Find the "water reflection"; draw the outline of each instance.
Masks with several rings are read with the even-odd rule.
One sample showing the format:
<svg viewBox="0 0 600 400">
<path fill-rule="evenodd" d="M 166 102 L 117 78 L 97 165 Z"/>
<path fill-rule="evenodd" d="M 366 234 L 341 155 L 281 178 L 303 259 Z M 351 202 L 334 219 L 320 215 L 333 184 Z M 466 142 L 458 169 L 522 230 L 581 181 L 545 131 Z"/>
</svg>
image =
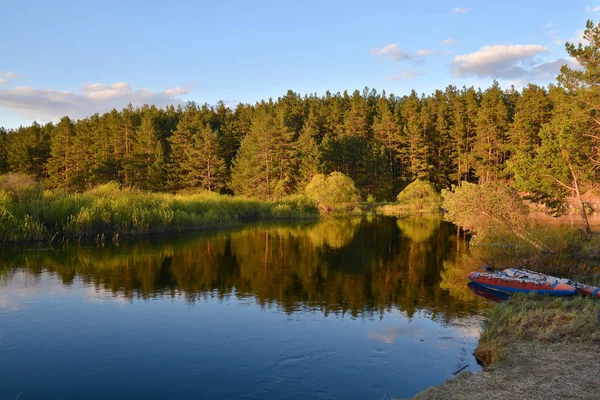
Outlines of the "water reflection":
<svg viewBox="0 0 600 400">
<path fill-rule="evenodd" d="M 56 248 L 17 250 L 4 247 L 0 253 L 0 283 L 19 268 L 34 277 L 45 271 L 58 275 L 65 286 L 77 279 L 122 297 L 148 299 L 160 296 L 184 296 L 190 303 L 206 296 L 234 296 L 240 299 L 253 299 L 261 305 L 276 305 L 288 313 L 303 309 L 360 316 L 382 315 L 393 308 L 403 310 L 409 318 L 420 309 L 432 317 L 447 321 L 453 317 L 480 313 L 489 303 L 474 295 L 466 285 L 465 276 L 481 262 L 472 254 L 453 228 L 438 217 L 396 220 L 327 219 L 317 223 L 291 226 L 279 225 L 253 226 L 235 231 L 177 237 L 148 238 L 100 248 L 93 246 L 73 245 Z"/>
<path fill-rule="evenodd" d="M 396 219 L 326 219 L 316 223 L 258 225 L 232 231 L 171 237 L 149 237 L 101 247 L 73 244 L 56 248 L 0 247 L 0 398 L 36 398 L 161 399 L 165 398 L 258 399 L 335 399 L 409 397 L 431 385 L 439 384 L 459 371 L 478 371 L 472 352 L 476 345 L 483 311 L 493 304 L 471 292 L 466 283 L 466 274 L 480 263 L 453 228 L 438 218 Z"/>
</svg>

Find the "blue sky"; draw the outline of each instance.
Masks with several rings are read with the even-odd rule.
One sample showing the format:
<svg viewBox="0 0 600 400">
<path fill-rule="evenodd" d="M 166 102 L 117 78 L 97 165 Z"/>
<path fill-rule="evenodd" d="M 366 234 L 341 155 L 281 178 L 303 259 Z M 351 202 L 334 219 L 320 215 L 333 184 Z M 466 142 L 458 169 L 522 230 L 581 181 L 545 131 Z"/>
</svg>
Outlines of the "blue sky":
<svg viewBox="0 0 600 400">
<path fill-rule="evenodd" d="M 34 121 L 58 120 L 63 114 L 76 118 L 132 104 L 154 103 L 160 106 L 192 100 L 212 104 L 222 100 L 231 105 L 282 96 L 289 88 L 302 94 L 361 89 L 366 86 L 398 95 L 408 94 L 412 88 L 427 94 L 448 85 L 486 87 L 496 78 L 504 87 L 514 83 L 519 88 L 529 82 L 545 84 L 553 80 L 561 64 L 572 63 L 564 50 L 564 41 L 578 41 L 587 19 L 600 20 L 600 4 L 583 1 L 468 1 L 260 1 L 76 1 L 34 1 L 0 0 L 2 19 L 0 26 L 0 126 L 11 128 Z"/>
</svg>

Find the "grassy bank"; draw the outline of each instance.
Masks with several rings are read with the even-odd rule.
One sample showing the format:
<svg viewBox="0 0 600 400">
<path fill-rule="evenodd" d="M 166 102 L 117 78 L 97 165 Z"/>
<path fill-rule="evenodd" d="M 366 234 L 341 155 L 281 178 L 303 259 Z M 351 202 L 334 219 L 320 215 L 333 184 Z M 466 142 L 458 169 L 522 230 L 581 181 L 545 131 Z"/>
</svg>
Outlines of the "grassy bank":
<svg viewBox="0 0 600 400">
<path fill-rule="evenodd" d="M 474 356 L 487 367 L 479 373 L 466 373 L 439 386 L 431 388 L 417 395 L 415 399 L 502 399 L 525 398 L 530 399 L 597 398 L 600 385 L 600 365 L 597 361 L 600 356 L 600 300 L 582 297 L 564 298 L 518 295 L 490 310 Z M 596 286 L 600 286 L 600 234 L 586 235 L 581 229 L 551 227 L 534 224 L 527 228 L 528 234 L 543 243 L 549 251 L 540 251 L 529 243 L 509 235 L 494 235 L 492 243 L 480 247 L 482 256 L 478 265 L 485 263 L 495 268 L 517 267 L 530 269 Z"/>
<path fill-rule="evenodd" d="M 576 298 L 553 299 L 537 296 L 517 296 L 507 302 L 497 305 L 490 313 L 475 354 L 491 364 L 485 371 L 478 373 L 466 373 L 437 387 L 430 388 L 417 395 L 414 399 L 511 399 L 516 398 L 539 399 L 562 399 L 567 398 L 596 399 L 600 385 L 600 365 L 597 360 L 600 355 L 600 327 L 598 320 L 600 301 L 587 298 Z"/>
<path fill-rule="evenodd" d="M 34 186 L 18 191 L 0 191 L 0 242 L 55 240 L 61 239 L 104 236 L 110 239 L 119 235 L 132 235 L 183 231 L 235 226 L 249 220 L 264 219 L 305 218 L 318 217 L 318 210 L 313 202 L 302 196 L 296 196 L 272 202 L 226 196 L 208 192 L 180 194 L 152 193 L 120 188 L 117 184 L 107 184 L 83 193 L 71 193 L 58 190 L 43 191 Z"/>
</svg>

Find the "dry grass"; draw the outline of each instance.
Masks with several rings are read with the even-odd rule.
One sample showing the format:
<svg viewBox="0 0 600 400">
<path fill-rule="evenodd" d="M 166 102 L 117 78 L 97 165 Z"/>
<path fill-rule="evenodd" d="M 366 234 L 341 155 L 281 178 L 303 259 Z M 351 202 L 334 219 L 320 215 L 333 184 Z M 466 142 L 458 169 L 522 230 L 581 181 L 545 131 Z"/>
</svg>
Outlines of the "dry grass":
<svg viewBox="0 0 600 400">
<path fill-rule="evenodd" d="M 502 360 L 508 354 L 513 343 L 524 342 L 557 343 L 570 343 L 577 342 L 591 344 L 600 344 L 600 326 L 597 320 L 597 316 L 600 311 L 600 301 L 582 297 L 566 298 L 550 298 L 543 296 L 530 296 L 520 295 L 513 298 L 508 302 L 497 305 L 489 313 L 485 329 L 480 338 L 478 346 L 474 353 L 476 357 L 486 365 L 490 365 Z"/>
<path fill-rule="evenodd" d="M 485 330 L 482 335 L 476 353 L 483 361 L 492 365 L 480 373 L 466 373 L 437 387 L 432 387 L 417 395 L 415 399 L 553 399 L 598 399 L 600 384 L 600 325 L 599 321 L 600 301 L 586 298 L 550 298 L 538 296 L 516 296 L 509 301 L 498 305 L 490 312 Z"/>
<path fill-rule="evenodd" d="M 543 400 L 558 399 L 598 399 L 600 384 L 600 347 L 593 344 L 576 343 L 547 345 L 540 343 L 521 343 L 512 345 L 510 354 L 506 360 L 480 373 L 464 373 L 457 378 L 449 381 L 438 387 L 432 387 L 414 397 L 419 400 L 432 399 L 484 399 L 488 400 L 515 399 Z"/>
</svg>

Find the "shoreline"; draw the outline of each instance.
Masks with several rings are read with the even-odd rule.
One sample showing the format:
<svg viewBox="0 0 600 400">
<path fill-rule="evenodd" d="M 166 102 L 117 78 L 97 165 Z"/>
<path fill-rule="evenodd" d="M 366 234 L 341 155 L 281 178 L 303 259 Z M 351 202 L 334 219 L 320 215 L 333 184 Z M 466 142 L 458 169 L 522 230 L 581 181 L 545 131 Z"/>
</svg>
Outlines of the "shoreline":
<svg viewBox="0 0 600 400">
<path fill-rule="evenodd" d="M 600 356 L 600 302 L 594 299 L 578 297 L 570 298 L 553 298 L 531 295 L 522 295 L 496 305 L 489 313 L 475 353 L 480 358 L 486 358 L 491 362 L 483 371 L 462 373 L 438 386 L 431 387 L 411 397 L 416 400 L 451 399 L 506 399 L 521 398 L 546 400 L 570 398 L 597 399 L 600 385 L 600 365 L 597 361 Z"/>
</svg>

